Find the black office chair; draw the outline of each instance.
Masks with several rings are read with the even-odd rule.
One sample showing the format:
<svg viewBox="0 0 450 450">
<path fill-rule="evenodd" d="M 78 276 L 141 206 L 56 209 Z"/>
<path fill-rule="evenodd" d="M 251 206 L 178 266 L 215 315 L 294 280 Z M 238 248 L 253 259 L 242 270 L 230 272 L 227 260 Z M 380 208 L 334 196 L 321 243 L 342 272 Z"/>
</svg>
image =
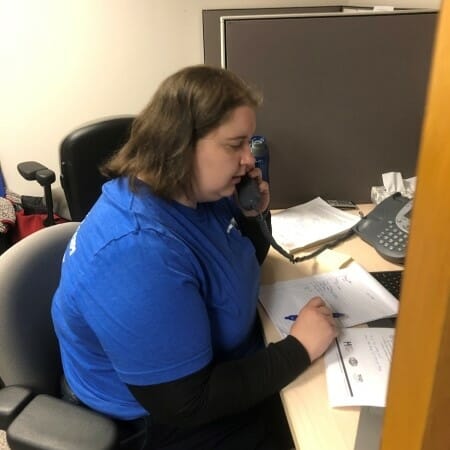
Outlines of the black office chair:
<svg viewBox="0 0 450 450">
<path fill-rule="evenodd" d="M 60 154 L 61 184 L 65 194 L 72 220 L 81 221 L 94 204 L 101 192 L 101 188 L 106 179 L 99 171 L 99 166 L 125 144 L 129 137 L 134 116 L 125 116 L 99 120 L 83 126 L 70 133 L 63 141 L 60 147 Z"/>
<path fill-rule="evenodd" d="M 99 171 L 99 166 L 124 145 L 130 136 L 131 126 L 134 116 L 122 116 L 100 119 L 84 125 L 76 129 L 66 136 L 60 146 L 59 154 L 61 175 L 60 180 L 66 199 L 72 221 L 81 221 L 85 216 L 100 195 L 102 186 L 106 179 Z M 25 179 L 38 181 L 44 188 L 46 204 L 48 209 L 48 217 L 53 218 L 53 203 L 50 186 L 55 180 L 55 173 L 37 161 L 27 161 L 17 164 L 18 171 Z M 51 219 L 47 219 L 45 226 L 52 225 Z"/>
<path fill-rule="evenodd" d="M 118 435 L 115 422 L 86 408 L 65 401 L 60 398 L 60 382 L 62 374 L 59 349 L 53 327 L 50 312 L 52 298 L 59 281 L 62 256 L 66 247 L 78 224 L 73 221 L 39 230 L 20 241 L 6 251 L 0 258 L 0 429 L 5 430 L 9 446 L 14 450 L 103 450 L 119 448 Z"/>
</svg>

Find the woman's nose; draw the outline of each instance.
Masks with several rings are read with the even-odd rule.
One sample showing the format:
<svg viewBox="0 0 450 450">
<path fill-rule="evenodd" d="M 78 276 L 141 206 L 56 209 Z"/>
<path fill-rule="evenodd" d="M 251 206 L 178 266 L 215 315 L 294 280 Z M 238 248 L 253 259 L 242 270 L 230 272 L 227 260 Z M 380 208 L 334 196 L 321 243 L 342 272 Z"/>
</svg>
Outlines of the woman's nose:
<svg viewBox="0 0 450 450">
<path fill-rule="evenodd" d="M 241 164 L 253 167 L 255 166 L 255 158 L 252 152 L 251 151 L 250 142 L 245 145 L 241 159 Z"/>
</svg>

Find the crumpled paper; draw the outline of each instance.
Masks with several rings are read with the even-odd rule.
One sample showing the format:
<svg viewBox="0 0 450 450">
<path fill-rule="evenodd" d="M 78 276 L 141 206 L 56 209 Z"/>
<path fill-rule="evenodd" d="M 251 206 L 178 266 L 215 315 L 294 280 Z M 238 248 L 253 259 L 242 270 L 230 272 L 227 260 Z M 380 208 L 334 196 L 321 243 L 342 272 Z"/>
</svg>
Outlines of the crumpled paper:
<svg viewBox="0 0 450 450">
<path fill-rule="evenodd" d="M 414 197 L 416 186 L 416 177 L 405 179 L 403 179 L 400 172 L 387 172 L 382 175 L 383 186 L 373 186 L 371 189 L 371 199 L 373 203 L 378 204 L 383 200 L 397 192 L 398 192 L 405 197 L 410 198 Z"/>
</svg>

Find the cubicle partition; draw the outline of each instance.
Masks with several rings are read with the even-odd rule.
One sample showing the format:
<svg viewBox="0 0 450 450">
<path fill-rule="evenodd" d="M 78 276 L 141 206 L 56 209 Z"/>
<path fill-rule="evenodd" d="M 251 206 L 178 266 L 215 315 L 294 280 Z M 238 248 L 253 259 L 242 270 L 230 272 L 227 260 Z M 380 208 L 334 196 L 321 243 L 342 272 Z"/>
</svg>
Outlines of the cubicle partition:
<svg viewBox="0 0 450 450">
<path fill-rule="evenodd" d="M 381 173 L 399 170 L 405 179 L 415 174 L 437 14 L 434 10 L 397 10 L 390 12 L 375 12 L 368 9 L 328 6 L 327 7 L 260 10 L 215 10 L 203 12 L 205 63 L 222 66 L 234 71 L 263 92 L 264 102 L 257 116 L 257 133 L 266 136 L 271 155 L 270 172 L 272 208 L 283 208 L 307 201 L 315 197 L 349 199 L 359 203 L 370 201 L 371 186 L 382 184 Z"/>
</svg>

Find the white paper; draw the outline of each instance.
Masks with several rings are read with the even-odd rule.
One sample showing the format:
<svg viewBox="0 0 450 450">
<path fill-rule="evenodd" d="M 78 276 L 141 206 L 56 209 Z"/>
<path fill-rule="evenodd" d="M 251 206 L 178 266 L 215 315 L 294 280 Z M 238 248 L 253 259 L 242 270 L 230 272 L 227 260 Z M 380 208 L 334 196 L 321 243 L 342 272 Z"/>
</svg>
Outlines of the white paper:
<svg viewBox="0 0 450 450">
<path fill-rule="evenodd" d="M 349 327 L 386 317 L 391 317 L 397 314 L 399 304 L 398 300 L 364 269 L 358 263 L 353 263 L 347 268 L 307 277 L 260 286 L 260 301 L 272 321 L 282 336 L 287 336 L 293 322 L 285 317 L 297 314 L 313 296 L 319 296 L 327 303 L 334 312 L 344 313 L 345 317 L 337 319 L 342 327 Z"/>
<path fill-rule="evenodd" d="M 395 331 L 393 328 L 354 328 L 342 330 L 335 343 L 328 350 L 325 355 L 326 375 L 329 402 L 331 407 L 352 406 L 375 406 L 384 407 L 386 403 L 386 397 Z"/>
<path fill-rule="evenodd" d="M 348 230 L 352 227 L 360 220 L 359 216 L 338 209 L 331 206 L 321 198 L 317 197 L 309 202 L 293 207 L 272 215 L 272 232 L 275 239 L 282 247 L 291 252 L 325 240 Z"/>
<path fill-rule="evenodd" d="M 382 11 L 385 12 L 389 12 L 394 11 L 394 6 L 384 5 L 375 5 L 377 6 L 373 6 L 373 11 L 378 11 L 378 12 Z"/>
</svg>

